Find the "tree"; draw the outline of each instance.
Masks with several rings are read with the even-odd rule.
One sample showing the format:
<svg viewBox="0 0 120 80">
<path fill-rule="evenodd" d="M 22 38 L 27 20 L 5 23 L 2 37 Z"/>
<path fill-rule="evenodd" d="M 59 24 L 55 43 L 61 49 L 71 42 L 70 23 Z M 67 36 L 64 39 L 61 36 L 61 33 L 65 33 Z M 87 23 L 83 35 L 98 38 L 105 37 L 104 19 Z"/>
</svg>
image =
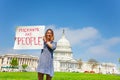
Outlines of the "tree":
<svg viewBox="0 0 120 80">
<path fill-rule="evenodd" d="M 118 61 L 119 61 L 120 64 L 120 57 Z"/>
<path fill-rule="evenodd" d="M 17 58 L 14 57 L 10 62 L 11 67 L 14 69 L 14 68 L 18 68 L 18 64 L 19 66 Z"/>
<path fill-rule="evenodd" d="M 91 69 L 93 72 L 93 70 L 98 64 L 98 62 L 94 59 L 89 59 L 88 61 L 88 65 L 89 63 L 91 65 Z"/>
<path fill-rule="evenodd" d="M 26 64 L 22 64 L 23 71 L 27 71 L 25 69 L 29 66 Z"/>
</svg>

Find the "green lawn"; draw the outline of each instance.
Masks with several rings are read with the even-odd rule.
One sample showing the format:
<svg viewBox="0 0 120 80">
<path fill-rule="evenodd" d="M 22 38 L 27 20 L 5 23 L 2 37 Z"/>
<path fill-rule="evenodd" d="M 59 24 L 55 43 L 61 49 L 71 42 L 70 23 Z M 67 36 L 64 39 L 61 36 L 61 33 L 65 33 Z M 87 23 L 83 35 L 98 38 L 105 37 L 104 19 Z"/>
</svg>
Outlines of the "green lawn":
<svg viewBox="0 0 120 80">
<path fill-rule="evenodd" d="M 76 73 L 62 72 L 55 72 L 55 74 L 52 80 L 120 80 L 120 75 L 110 75 L 98 74 L 94 74 L 80 73 Z M 0 80 L 37 80 L 37 73 L 35 72 L 0 72 Z"/>
</svg>

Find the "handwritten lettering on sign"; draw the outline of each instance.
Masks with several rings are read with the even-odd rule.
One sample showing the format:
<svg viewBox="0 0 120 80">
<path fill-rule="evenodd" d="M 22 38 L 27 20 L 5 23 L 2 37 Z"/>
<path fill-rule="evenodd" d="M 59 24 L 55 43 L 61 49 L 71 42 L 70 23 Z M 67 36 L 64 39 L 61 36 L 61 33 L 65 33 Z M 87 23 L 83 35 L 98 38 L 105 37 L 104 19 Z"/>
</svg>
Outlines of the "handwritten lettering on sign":
<svg viewBox="0 0 120 80">
<path fill-rule="evenodd" d="M 27 26 L 23 27 L 25 26 L 21 26 L 16 28 L 16 33 L 15 40 L 14 49 L 43 49 L 43 39 L 45 26 Z"/>
</svg>

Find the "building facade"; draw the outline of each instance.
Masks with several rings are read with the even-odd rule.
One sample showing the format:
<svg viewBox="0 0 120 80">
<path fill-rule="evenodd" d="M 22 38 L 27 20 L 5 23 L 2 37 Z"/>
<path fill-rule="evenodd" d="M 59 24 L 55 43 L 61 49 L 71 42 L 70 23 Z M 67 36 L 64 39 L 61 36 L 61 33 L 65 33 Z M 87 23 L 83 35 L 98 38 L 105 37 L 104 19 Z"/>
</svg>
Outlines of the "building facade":
<svg viewBox="0 0 120 80">
<path fill-rule="evenodd" d="M 63 33 L 61 38 L 57 43 L 57 47 L 54 53 L 54 67 L 55 71 L 61 71 L 66 72 L 70 71 L 68 72 L 73 71 L 77 71 L 78 67 L 78 63 L 77 60 L 73 59 L 73 55 L 71 47 L 69 41 L 66 39 L 65 34 L 63 29 Z"/>
<path fill-rule="evenodd" d="M 119 73 L 117 68 L 116 64 L 110 63 L 97 63 L 97 64 L 92 70 L 91 66 L 92 68 L 91 64 L 90 64 L 87 62 L 83 61 L 79 62 L 80 61 L 73 58 L 73 54 L 70 43 L 69 42 L 66 38 L 65 36 L 64 29 L 63 32 L 62 36 L 60 40 L 58 40 L 57 45 L 57 47 L 54 53 L 54 67 L 55 71 L 62 72 L 89 72 L 94 71 L 96 73 L 101 73 L 105 74 L 112 73 Z"/>
<path fill-rule="evenodd" d="M 19 66 L 18 64 L 19 70 L 19 71 L 22 70 L 22 66 L 23 64 L 27 64 L 28 65 L 27 70 L 28 71 L 35 71 L 37 66 L 38 58 L 39 57 L 28 55 L 14 54 L 8 54 L 0 56 L 0 71 L 8 71 L 12 70 L 8 67 L 10 67 L 10 62 L 13 58 L 17 58 L 18 62 Z"/>
</svg>

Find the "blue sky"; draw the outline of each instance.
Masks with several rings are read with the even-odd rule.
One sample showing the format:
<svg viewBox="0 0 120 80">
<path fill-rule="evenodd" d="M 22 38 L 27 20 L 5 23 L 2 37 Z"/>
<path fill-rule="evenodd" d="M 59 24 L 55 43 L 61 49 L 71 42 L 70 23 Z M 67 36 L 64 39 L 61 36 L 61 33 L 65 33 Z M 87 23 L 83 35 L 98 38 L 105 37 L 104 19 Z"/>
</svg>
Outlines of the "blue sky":
<svg viewBox="0 0 120 80">
<path fill-rule="evenodd" d="M 73 53 L 73 57 L 77 59 L 81 58 L 81 59 L 86 61 L 91 58 L 95 59 L 99 62 L 113 62 L 117 64 L 118 64 L 118 58 L 120 58 L 120 4 L 120 0 L 28 0 L 0 0 L 0 37 L 1 35 L 0 42 L 0 54 L 13 53 L 22 53 L 27 54 L 38 55 L 40 54 L 39 50 L 26 50 L 22 51 L 14 50 L 12 49 L 14 45 L 15 30 L 16 26 L 22 26 L 41 25 L 45 25 L 47 29 L 49 27 L 53 29 L 54 29 L 56 37 L 56 41 L 60 39 L 62 32 L 63 29 L 65 29 L 65 33 L 67 38 L 70 42 L 72 47 Z"/>
</svg>

